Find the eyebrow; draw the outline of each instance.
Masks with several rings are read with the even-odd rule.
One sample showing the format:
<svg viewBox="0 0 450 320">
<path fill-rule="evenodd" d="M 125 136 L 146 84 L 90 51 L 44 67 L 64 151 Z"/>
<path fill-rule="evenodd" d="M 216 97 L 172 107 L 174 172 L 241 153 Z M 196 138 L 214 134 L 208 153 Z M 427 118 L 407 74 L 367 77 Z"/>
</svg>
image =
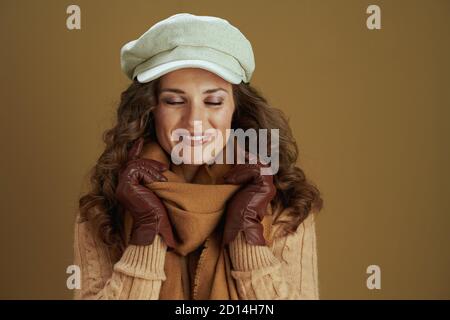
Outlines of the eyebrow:
<svg viewBox="0 0 450 320">
<path fill-rule="evenodd" d="M 160 90 L 160 93 L 165 92 L 172 92 L 181 94 L 185 94 L 185 92 L 183 90 L 175 88 L 164 88 Z M 207 94 L 212 93 L 219 91 L 223 91 L 227 93 L 228 95 L 228 91 L 225 89 L 219 87 L 217 88 L 209 89 L 204 91 L 203 94 Z"/>
</svg>

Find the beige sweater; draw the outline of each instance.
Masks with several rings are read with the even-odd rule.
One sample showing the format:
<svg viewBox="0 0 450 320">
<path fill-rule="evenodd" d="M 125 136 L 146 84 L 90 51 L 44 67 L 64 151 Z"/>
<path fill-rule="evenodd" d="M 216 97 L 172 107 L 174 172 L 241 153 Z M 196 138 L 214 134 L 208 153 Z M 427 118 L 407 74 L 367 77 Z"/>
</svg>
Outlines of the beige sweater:
<svg viewBox="0 0 450 320">
<path fill-rule="evenodd" d="M 270 247 L 266 246 L 254 246 L 246 243 L 241 232 L 230 245 L 229 250 L 233 268 L 231 272 L 236 283 L 240 299 L 270 299 L 319 299 L 315 218 L 311 213 L 306 220 L 300 225 L 295 233 L 275 240 Z M 81 288 L 74 290 L 74 299 L 158 299 L 162 282 L 166 279 L 164 268 L 165 255 L 167 247 L 158 234 L 153 244 L 146 246 L 129 245 L 120 257 L 116 255 L 93 234 L 91 224 L 87 221 L 75 224 L 74 247 L 74 263 L 80 267 L 81 273 Z"/>
</svg>

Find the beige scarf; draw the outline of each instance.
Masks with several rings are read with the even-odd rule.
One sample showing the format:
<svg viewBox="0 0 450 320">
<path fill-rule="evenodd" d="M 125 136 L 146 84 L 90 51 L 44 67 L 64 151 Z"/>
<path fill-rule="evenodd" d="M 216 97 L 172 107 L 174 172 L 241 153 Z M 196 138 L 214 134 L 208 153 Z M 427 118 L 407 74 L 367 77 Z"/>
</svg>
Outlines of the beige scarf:
<svg viewBox="0 0 450 320">
<path fill-rule="evenodd" d="M 163 202 L 167 209 L 169 217 L 178 241 L 176 248 L 167 250 L 164 268 L 167 279 L 163 282 L 159 298 L 163 300 L 184 299 L 205 300 L 209 299 L 232 300 L 239 300 L 233 277 L 230 271 L 232 267 L 227 247 L 222 245 L 223 226 L 224 222 L 226 202 L 241 186 L 231 185 L 223 183 L 223 175 L 235 165 L 229 164 L 222 164 L 202 165 L 191 182 L 185 181 L 181 166 L 171 164 L 169 156 L 157 142 L 151 142 L 144 146 L 141 157 L 156 160 L 169 165 L 170 169 L 163 173 L 167 178 L 168 182 L 154 182 L 147 185 Z M 268 213 L 263 220 L 264 234 L 269 246 L 271 242 L 272 209 L 269 204 Z M 132 219 L 130 213 L 125 213 L 125 232 L 127 241 L 131 231 Z"/>
</svg>

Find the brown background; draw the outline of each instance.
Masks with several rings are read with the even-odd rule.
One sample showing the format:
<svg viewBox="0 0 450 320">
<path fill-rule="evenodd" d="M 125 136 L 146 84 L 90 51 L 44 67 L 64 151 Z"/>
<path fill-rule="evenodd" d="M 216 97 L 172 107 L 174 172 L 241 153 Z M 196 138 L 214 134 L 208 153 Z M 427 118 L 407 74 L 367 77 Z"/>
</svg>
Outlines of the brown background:
<svg viewBox="0 0 450 320">
<path fill-rule="evenodd" d="M 287 112 L 301 150 L 300 163 L 324 193 L 325 207 L 318 219 L 318 240 L 320 291 L 322 299 L 373 299 L 450 298 L 450 208 L 449 204 L 450 70 L 450 1 L 229 1 L 1 1 L 0 3 L 1 118 L 1 240 L 0 298 L 71 299 L 71 292 L 65 287 L 66 267 L 72 262 L 73 216 L 88 172 L 102 151 L 101 133 L 111 125 L 120 95 L 130 82 L 120 71 L 119 50 L 123 44 L 138 37 L 154 23 L 173 14 L 182 12 L 223 17 L 238 27 L 252 43 L 256 59 L 256 69 L 251 83 L 263 92 L 270 102 Z M 382 29 L 374 32 L 366 28 L 366 7 L 377 3 L 382 9 Z M 73 3 L 81 6 L 82 30 L 66 30 L 66 7 Z M 382 267 L 381 290 L 367 290 L 366 285 L 366 267 L 372 263 Z"/>
</svg>

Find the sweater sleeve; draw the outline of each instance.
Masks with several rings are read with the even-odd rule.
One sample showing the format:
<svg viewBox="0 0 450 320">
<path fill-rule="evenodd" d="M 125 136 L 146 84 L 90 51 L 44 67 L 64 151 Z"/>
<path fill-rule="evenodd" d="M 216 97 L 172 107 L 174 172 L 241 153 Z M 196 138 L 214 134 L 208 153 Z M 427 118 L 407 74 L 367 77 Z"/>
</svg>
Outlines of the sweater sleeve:
<svg viewBox="0 0 450 320">
<path fill-rule="evenodd" d="M 276 300 L 280 299 L 305 300 L 318 300 L 319 296 L 316 239 L 314 215 L 310 214 L 298 228 L 295 233 L 274 240 L 271 246 L 256 246 L 248 244 L 244 239 L 244 235 L 240 232 L 235 240 L 230 243 L 229 248 L 233 269 L 231 273 L 236 282 L 238 294 L 242 300 Z"/>
<path fill-rule="evenodd" d="M 74 246 L 74 264 L 80 267 L 81 275 L 81 289 L 75 289 L 73 299 L 111 299 L 154 300 L 158 299 L 162 282 L 166 279 L 164 268 L 165 255 L 167 247 L 161 237 L 157 235 L 154 242 L 150 245 L 143 246 L 129 245 L 124 251 L 120 259 L 116 262 L 105 244 L 94 235 L 89 221 L 75 223 Z"/>
</svg>

